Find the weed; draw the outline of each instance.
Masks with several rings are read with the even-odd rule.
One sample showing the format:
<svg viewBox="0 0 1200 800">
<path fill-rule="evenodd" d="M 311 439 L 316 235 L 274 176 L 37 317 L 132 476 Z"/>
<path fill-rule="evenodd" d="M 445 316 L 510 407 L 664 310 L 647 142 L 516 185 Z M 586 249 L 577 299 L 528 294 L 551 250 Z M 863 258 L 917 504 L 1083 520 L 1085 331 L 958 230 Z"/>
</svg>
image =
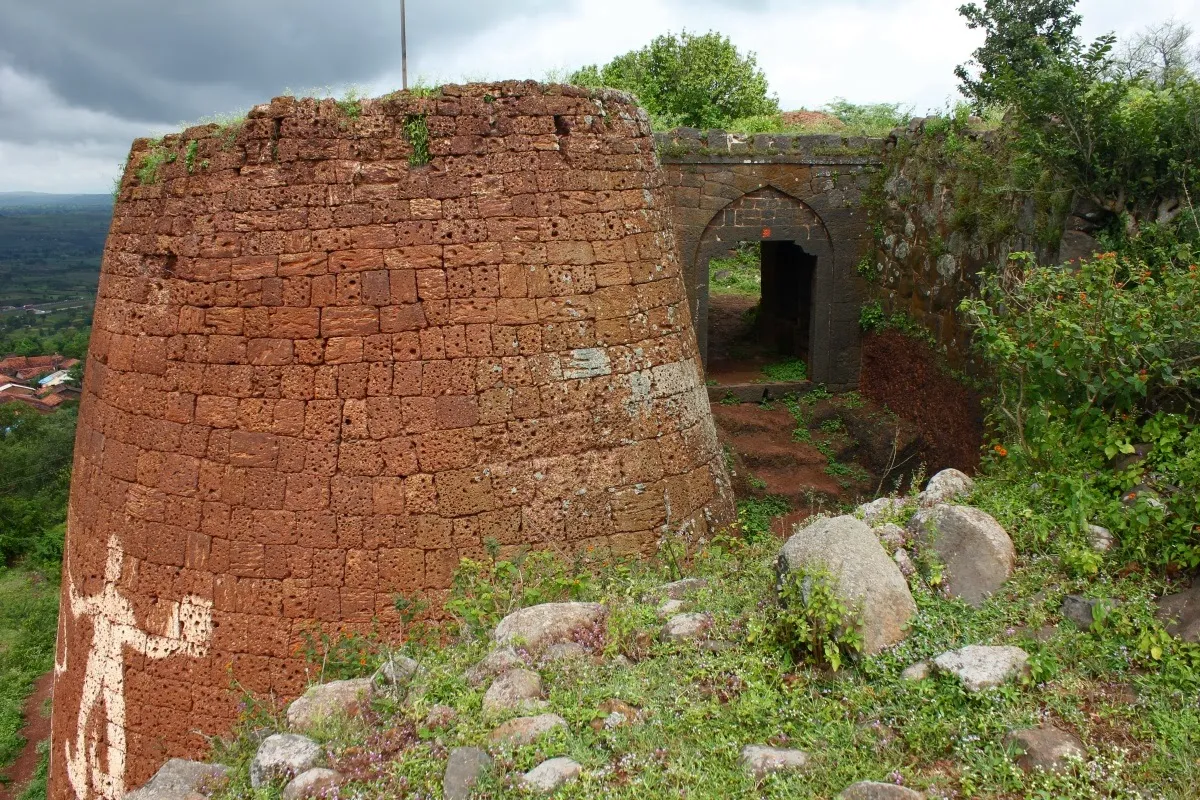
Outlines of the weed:
<svg viewBox="0 0 1200 800">
<path fill-rule="evenodd" d="M 736 526 L 744 539 L 748 542 L 758 541 L 769 534 L 771 520 L 776 517 L 788 513 L 790 506 L 784 498 L 772 494 L 762 498 L 754 498 L 738 501 L 737 506 L 738 521 Z"/>
<path fill-rule="evenodd" d="M 429 148 L 429 134 L 425 114 L 407 116 L 404 123 L 405 135 L 412 149 L 408 159 L 411 166 L 417 167 L 427 165 L 431 159 Z"/>
<path fill-rule="evenodd" d="M 862 651 L 861 621 L 857 612 L 846 605 L 839 597 L 832 578 L 825 570 L 791 570 L 781 575 L 776 586 L 778 604 L 773 621 L 775 640 L 794 664 L 812 663 L 819 666 L 826 665 L 835 672 L 850 658 Z"/>
<path fill-rule="evenodd" d="M 882 302 L 875 300 L 864 304 L 860 310 L 859 321 L 860 328 L 864 331 L 874 331 L 882 328 L 886 320 L 886 314 L 883 308 Z"/>
<path fill-rule="evenodd" d="M 349 87 L 345 92 L 341 98 L 335 101 L 340 112 L 346 117 L 351 120 L 357 120 L 361 117 L 362 111 L 362 98 L 361 90 L 357 87 Z"/>
<path fill-rule="evenodd" d="M 747 482 L 750 488 L 758 491 L 765 490 L 767 486 L 765 481 L 755 476 L 752 475 L 747 477 Z"/>
<path fill-rule="evenodd" d="M 802 359 L 793 359 L 788 361 L 765 365 L 762 369 L 763 374 L 770 380 L 780 382 L 798 382 L 807 380 L 807 365 Z"/>
<path fill-rule="evenodd" d="M 746 296 L 759 296 L 761 292 L 761 242 L 742 241 L 738 243 L 728 257 L 710 259 L 708 267 L 710 293 L 715 294 L 730 294 Z"/>
<path fill-rule="evenodd" d="M 189 175 L 193 173 L 196 162 L 196 157 L 198 152 L 199 144 L 198 140 L 192 139 L 187 144 L 185 155 L 185 163 L 187 171 Z"/>
<path fill-rule="evenodd" d="M 723 405 L 737 405 L 741 403 L 741 401 L 736 394 L 728 390 L 719 402 Z"/>
<path fill-rule="evenodd" d="M 845 424 L 841 418 L 834 416 L 836 417 L 831 417 L 822 422 L 819 427 L 823 432 L 830 433 L 837 433 L 845 430 Z"/>
<path fill-rule="evenodd" d="M 154 185 L 158 179 L 158 171 L 163 164 L 173 162 L 176 158 L 176 154 L 168 150 L 162 143 L 161 139 L 152 140 L 149 152 L 143 156 L 136 173 L 139 183 L 144 186 Z"/>
</svg>

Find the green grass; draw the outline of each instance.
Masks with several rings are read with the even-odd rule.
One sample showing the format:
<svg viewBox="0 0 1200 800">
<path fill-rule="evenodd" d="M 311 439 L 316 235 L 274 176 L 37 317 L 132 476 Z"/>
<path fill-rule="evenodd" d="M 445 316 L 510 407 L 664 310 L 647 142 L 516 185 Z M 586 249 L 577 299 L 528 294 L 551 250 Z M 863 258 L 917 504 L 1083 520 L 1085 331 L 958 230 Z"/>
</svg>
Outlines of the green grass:
<svg viewBox="0 0 1200 800">
<path fill-rule="evenodd" d="M 761 293 L 761 246 L 759 242 L 740 242 L 730 256 L 722 258 L 714 258 L 709 261 L 709 276 L 710 294 L 731 294 L 758 297 Z"/>
<path fill-rule="evenodd" d="M 779 382 L 796 382 L 808 380 L 807 365 L 802 359 L 793 359 L 786 361 L 765 365 L 761 371 L 768 380 Z"/>
<path fill-rule="evenodd" d="M 37 677 L 52 668 L 56 633 L 59 585 L 39 573 L 13 568 L 0 568 L 0 769 L 6 768 L 20 752 L 25 743 L 19 733 L 23 725 L 23 707 Z"/>
<path fill-rule="evenodd" d="M 584 595 L 611 608 L 606 640 L 596 658 L 540 667 L 550 710 L 566 718 L 568 728 L 525 747 L 498 753 L 493 772 L 479 787 L 480 797 L 521 797 L 519 775 L 549 757 L 569 756 L 584 766 L 584 776 L 555 795 L 564 798 L 727 797 L 828 798 L 859 780 L 896 781 L 938 797 L 1133 797 L 1136 789 L 1167 798 L 1185 798 L 1200 779 L 1200 712 L 1166 673 L 1134 662 L 1123 640 L 1061 625 L 1041 642 L 1028 633 L 1053 620 L 1063 594 L 1100 588 L 1068 579 L 1049 558 L 1022 559 L 1007 587 L 978 610 L 939 596 L 914 580 L 914 595 L 920 611 L 908 640 L 881 655 L 861 659 L 835 673 L 794 664 L 768 632 L 778 540 L 768 535 L 754 545 L 721 538 L 698 555 L 685 572 L 709 579 L 709 586 L 687 599 L 687 610 L 709 610 L 715 617 L 714 637 L 728 644 L 717 650 L 660 641 L 651 587 L 677 576 L 659 561 L 616 564 L 592 581 Z M 438 795 L 448 748 L 483 744 L 497 721 L 481 719 L 480 706 L 485 687 L 471 688 L 460 676 L 488 650 L 485 638 L 475 637 L 444 646 L 411 648 L 429 671 L 422 696 L 407 706 L 379 699 L 370 720 L 328 725 L 316 732 L 340 764 L 362 746 L 368 754 L 378 749 L 378 730 L 413 731 L 401 751 L 387 754 L 372 779 L 347 788 L 364 798 Z M 969 643 L 1022 645 L 1033 656 L 1036 682 L 1012 684 L 980 695 L 967 694 L 951 679 L 936 676 L 913 684 L 899 678 L 904 667 Z M 1061 776 L 1023 776 L 1002 744 L 1007 731 L 1043 720 L 1070 728 L 1085 740 L 1089 760 Z M 804 749 L 813 759 L 804 773 L 771 776 L 756 785 L 737 765 L 739 749 L 745 744 L 765 742 Z M 615 697 L 645 711 L 644 723 L 609 730 L 593 727 L 602 703 Z M 248 733 L 228 750 L 239 770 L 224 797 L 274 798 L 280 787 L 251 794 L 244 769 L 254 741 Z M 1148 620 L 1150 584 L 1127 578 L 1101 588 L 1128 599 L 1135 617 Z M 460 713 L 449 728 L 422 732 L 420 720 L 433 703 L 452 705 Z M 615 655 L 626 655 L 633 663 L 614 663 Z"/>
</svg>

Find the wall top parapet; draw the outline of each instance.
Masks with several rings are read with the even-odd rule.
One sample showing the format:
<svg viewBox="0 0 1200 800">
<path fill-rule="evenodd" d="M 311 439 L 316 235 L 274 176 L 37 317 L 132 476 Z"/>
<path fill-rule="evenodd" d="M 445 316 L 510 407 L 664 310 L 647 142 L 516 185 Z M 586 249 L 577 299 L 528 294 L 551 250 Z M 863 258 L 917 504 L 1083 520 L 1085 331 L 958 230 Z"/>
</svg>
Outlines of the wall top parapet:
<svg viewBox="0 0 1200 800">
<path fill-rule="evenodd" d="M 682 127 L 653 135 L 660 160 L 664 163 L 705 163 L 754 164 L 787 163 L 821 165 L 882 165 L 885 141 L 880 138 L 831 134 L 755 134 L 733 133 L 717 129 L 704 131 L 693 128 Z"/>
</svg>

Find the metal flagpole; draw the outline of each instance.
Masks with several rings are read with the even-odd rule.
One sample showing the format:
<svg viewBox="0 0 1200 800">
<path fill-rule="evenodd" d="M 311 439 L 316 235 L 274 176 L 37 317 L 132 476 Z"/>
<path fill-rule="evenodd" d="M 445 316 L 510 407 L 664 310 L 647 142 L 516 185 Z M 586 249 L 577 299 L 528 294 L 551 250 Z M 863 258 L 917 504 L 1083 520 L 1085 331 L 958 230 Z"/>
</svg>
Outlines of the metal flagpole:
<svg viewBox="0 0 1200 800">
<path fill-rule="evenodd" d="M 406 91 L 408 87 L 407 80 L 407 61 L 406 38 L 406 15 L 405 0 L 401 0 L 401 37 L 402 59 L 402 89 Z"/>
</svg>

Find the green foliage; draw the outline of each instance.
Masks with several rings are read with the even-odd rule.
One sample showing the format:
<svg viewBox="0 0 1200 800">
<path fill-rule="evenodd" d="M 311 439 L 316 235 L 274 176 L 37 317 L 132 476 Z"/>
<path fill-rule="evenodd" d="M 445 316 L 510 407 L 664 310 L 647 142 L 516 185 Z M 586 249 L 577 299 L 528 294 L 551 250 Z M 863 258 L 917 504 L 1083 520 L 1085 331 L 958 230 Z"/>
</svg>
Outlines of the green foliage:
<svg viewBox="0 0 1200 800">
<path fill-rule="evenodd" d="M 859 322 L 860 328 L 864 331 L 874 331 L 883 327 L 885 323 L 887 316 L 884 310 L 882 302 L 878 300 L 873 300 L 863 304 L 860 310 Z"/>
<path fill-rule="evenodd" d="M 1101 37 L 1088 46 L 1076 45 L 1065 52 L 1046 57 L 1045 67 L 1003 84 L 1005 93 L 1017 112 L 1021 149 L 1045 168 L 1060 176 L 1068 186 L 1118 217 L 1124 217 L 1126 230 L 1134 232 L 1146 222 L 1168 224 L 1189 208 L 1188 187 L 1200 186 L 1200 83 L 1194 77 L 1161 86 L 1113 75 L 1111 52 L 1114 38 Z"/>
<path fill-rule="evenodd" d="M 980 109 L 1008 100 L 1003 86 L 1020 82 L 1039 69 L 1048 59 L 1065 52 L 1076 43 L 1075 32 L 1081 22 L 1081 16 L 1073 11 L 1077 0 L 984 0 L 982 7 L 973 2 L 960 6 L 959 13 L 966 18 L 968 28 L 984 30 L 986 36 L 984 44 L 974 51 L 972 61 L 955 68 L 955 75 L 960 79 L 960 91 Z"/>
<path fill-rule="evenodd" d="M 412 150 L 408 160 L 410 165 L 417 167 L 427 165 L 431 159 L 429 148 L 429 133 L 425 115 L 410 115 L 405 119 L 404 126 L 405 136 L 411 146 Z"/>
<path fill-rule="evenodd" d="M 763 365 L 762 372 L 770 381 L 785 382 L 796 382 L 808 380 L 807 363 L 800 359 L 792 359 L 787 361 Z"/>
<path fill-rule="evenodd" d="M 836 98 L 824 107 L 824 111 L 834 116 L 846 125 L 842 131 L 851 135 L 885 136 L 898 127 L 906 125 L 912 117 L 912 107 L 897 103 L 854 104 L 842 98 Z"/>
<path fill-rule="evenodd" d="M 862 650 L 861 621 L 856 610 L 850 608 L 837 596 L 834 579 L 824 570 L 797 570 L 783 573 L 776 584 L 778 603 L 773 622 L 776 642 L 795 664 L 826 665 L 835 672 Z"/>
<path fill-rule="evenodd" d="M 192 174 L 194 171 L 199 145 L 198 140 L 192 139 L 187 144 L 185 155 L 185 163 L 188 174 Z"/>
<path fill-rule="evenodd" d="M 145 154 L 139 164 L 136 174 L 140 184 L 144 186 L 154 185 L 158 179 L 158 170 L 165 163 L 173 162 L 176 158 L 176 154 L 164 146 L 161 139 L 152 140 L 149 152 Z"/>
<path fill-rule="evenodd" d="M 776 114 L 779 109 L 777 99 L 769 94 L 766 77 L 758 67 L 753 53 L 742 55 L 728 38 L 714 32 L 698 35 L 684 31 L 677 35 L 669 33 L 657 37 L 646 47 L 618 56 L 602 67 L 594 65 L 586 66 L 572 74 L 569 82 L 586 86 L 606 86 L 631 91 L 662 126 L 687 125 L 700 128 L 721 127 L 738 118 Z"/>
<path fill-rule="evenodd" d="M 737 527 L 745 541 L 754 542 L 770 535 L 771 520 L 790 511 L 789 504 L 784 498 L 772 495 L 760 498 L 749 498 L 737 501 Z"/>
<path fill-rule="evenodd" d="M 382 643 L 377 632 L 373 630 L 366 634 L 351 632 L 330 633 L 316 625 L 301 631 L 300 651 L 307 662 L 314 667 L 313 681 L 317 683 L 361 677 L 372 672 L 382 660 Z"/>
<path fill-rule="evenodd" d="M 0 769 L 5 769 L 21 751 L 24 741 L 19 732 L 23 726 L 23 706 L 36 678 L 50 670 L 53 662 L 57 620 L 58 593 L 57 570 L 48 570 L 45 575 L 23 569 L 0 568 Z"/>
<path fill-rule="evenodd" d="M 349 87 L 342 97 L 335 101 L 339 110 L 343 115 L 351 120 L 356 120 L 360 118 L 362 111 L 362 95 L 361 90 L 356 87 Z"/>
<path fill-rule="evenodd" d="M 1200 503 L 1197 499 L 1200 482 L 1200 317 L 1188 311 L 1200 304 L 1200 275 L 1193 266 L 1155 268 L 1108 253 L 1070 269 L 1033 266 L 1027 254 L 1019 254 L 1004 276 L 983 276 L 980 298 L 964 301 L 962 309 L 975 327 L 975 344 L 995 370 L 991 411 L 997 434 L 1014 447 L 995 446 L 1001 457 L 993 468 L 1038 474 L 1037 483 L 1049 487 L 1052 499 L 1044 513 L 1077 533 L 1092 521 L 1116 531 L 1126 556 L 1141 562 L 1200 564 Z M 1079 546 L 1065 549 L 1064 558 L 1074 575 L 1096 574 L 1102 566 Z M 1151 455 L 1126 469 L 1114 469 L 1114 459 L 1134 452 L 1134 443 L 1148 443 Z M 1158 491 L 1139 488 L 1144 473 L 1154 474 Z"/>
<path fill-rule="evenodd" d="M 9 566 L 22 558 L 30 558 L 38 565 L 54 570 L 61 555 L 62 525 L 65 520 L 73 450 L 76 413 L 75 408 L 64 408 L 46 416 L 18 402 L 0 405 L 0 556 Z"/>
<path fill-rule="evenodd" d="M 748 296 L 759 296 L 761 292 L 761 242 L 747 242 L 739 242 L 729 257 L 721 258 L 712 258 L 709 262 L 709 278 L 710 294 L 734 294 Z"/>
<path fill-rule="evenodd" d="M 593 578 L 589 570 L 590 564 L 582 556 L 569 564 L 549 551 L 519 551 L 509 558 L 501 558 L 499 545 L 493 539 L 485 543 L 489 557 L 486 562 L 463 558 L 453 580 L 450 597 L 444 608 L 454 618 L 463 634 L 475 635 L 491 629 L 506 615 L 520 608 L 543 603 L 583 599 L 591 589 Z"/>
</svg>

